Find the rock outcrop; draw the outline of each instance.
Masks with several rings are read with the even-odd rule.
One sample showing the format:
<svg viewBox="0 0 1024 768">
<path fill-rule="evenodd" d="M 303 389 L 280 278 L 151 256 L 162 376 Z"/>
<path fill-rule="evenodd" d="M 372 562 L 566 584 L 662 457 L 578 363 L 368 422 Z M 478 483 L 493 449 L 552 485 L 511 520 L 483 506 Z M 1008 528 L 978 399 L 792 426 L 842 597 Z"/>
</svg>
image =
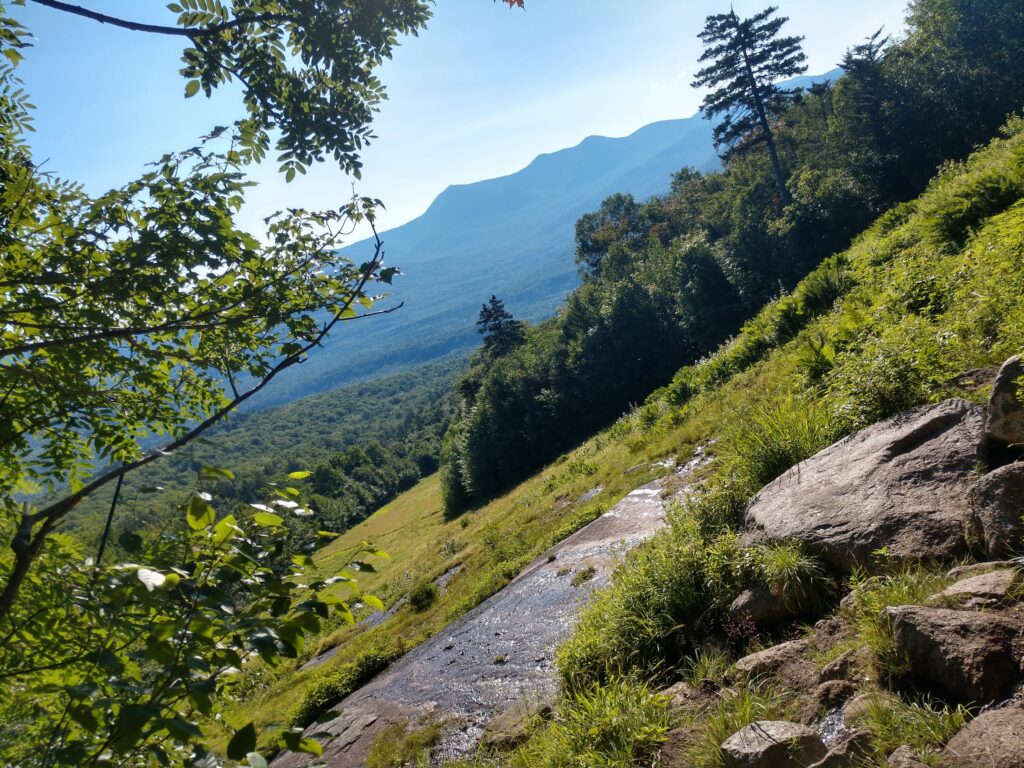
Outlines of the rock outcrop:
<svg viewBox="0 0 1024 768">
<path fill-rule="evenodd" d="M 818 734 L 809 727 L 786 721 L 759 721 L 750 724 L 728 738 L 721 746 L 727 768 L 805 768 L 824 758 L 828 751 Z"/>
<path fill-rule="evenodd" d="M 817 677 L 817 668 L 808 658 L 810 643 L 804 639 L 799 639 L 777 645 L 744 657 L 735 663 L 735 668 L 740 674 L 749 679 L 771 676 L 779 676 L 783 683 L 791 683 L 790 687 L 804 687 Z"/>
<path fill-rule="evenodd" d="M 943 761 L 944 766 L 960 768 L 1024 768 L 1024 706 L 1018 705 L 985 712 L 972 721 L 949 741 Z"/>
<path fill-rule="evenodd" d="M 1021 658 L 1024 647 L 1024 623 L 1010 616 L 995 613 L 914 606 L 899 606 L 884 609 L 899 651 L 908 660 L 911 678 L 920 685 L 953 700 L 983 705 L 1010 695 L 1022 677 Z"/>
<path fill-rule="evenodd" d="M 872 566 L 875 552 L 883 547 L 892 556 L 908 559 L 950 559 L 967 553 L 965 530 L 969 515 L 968 497 L 973 473 L 983 460 L 984 412 L 965 400 L 953 399 L 934 405 L 915 408 L 849 436 L 793 468 L 762 489 L 748 505 L 745 518 L 744 543 L 796 540 L 840 571 L 849 572 L 854 566 Z"/>
<path fill-rule="evenodd" d="M 986 433 L 988 439 L 1006 447 L 1024 444 L 1024 404 L 1020 396 L 1018 383 L 1024 376 L 1024 364 L 1020 356 L 1013 356 L 1002 364 L 996 377 L 989 400 Z"/>
<path fill-rule="evenodd" d="M 760 628 L 771 627 L 786 619 L 806 614 L 813 609 L 817 601 L 810 589 L 797 586 L 786 590 L 780 584 L 769 588 L 761 586 L 747 589 L 735 598 L 728 608 L 729 617 L 739 623 L 750 623 Z"/>
<path fill-rule="evenodd" d="M 1024 542 L 1024 462 L 1018 462 L 1000 467 L 985 475 L 976 482 L 970 492 L 969 499 L 973 536 L 984 553 L 990 558 L 1007 557 L 1022 551 Z"/>
</svg>

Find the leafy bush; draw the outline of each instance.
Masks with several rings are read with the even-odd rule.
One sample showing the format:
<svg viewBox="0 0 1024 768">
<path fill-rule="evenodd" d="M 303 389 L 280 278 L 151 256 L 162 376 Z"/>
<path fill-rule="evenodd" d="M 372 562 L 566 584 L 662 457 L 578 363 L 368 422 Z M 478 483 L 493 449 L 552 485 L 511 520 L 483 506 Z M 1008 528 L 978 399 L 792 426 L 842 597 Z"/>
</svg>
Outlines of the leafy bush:
<svg viewBox="0 0 1024 768">
<path fill-rule="evenodd" d="M 439 597 L 440 591 L 437 585 L 432 582 L 423 582 L 418 585 L 410 592 L 409 599 L 409 603 L 413 610 L 420 612 L 427 610 Z"/>
</svg>

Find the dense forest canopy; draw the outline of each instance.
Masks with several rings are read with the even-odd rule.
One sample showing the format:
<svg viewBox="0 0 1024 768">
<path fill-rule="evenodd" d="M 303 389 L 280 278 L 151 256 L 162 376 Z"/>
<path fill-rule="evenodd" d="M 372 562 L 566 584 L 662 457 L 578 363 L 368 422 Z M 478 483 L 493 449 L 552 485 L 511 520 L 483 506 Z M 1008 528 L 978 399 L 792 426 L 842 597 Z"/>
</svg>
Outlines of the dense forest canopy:
<svg viewBox="0 0 1024 768">
<path fill-rule="evenodd" d="M 481 354 L 457 386 L 460 409 L 446 436 L 442 466 L 447 504 L 454 512 L 485 501 L 611 421 L 667 381 L 680 366 L 701 359 L 738 330 L 764 303 L 786 292 L 823 259 L 845 247 L 855 235 L 889 206 L 917 195 L 942 162 L 960 158 L 994 135 L 1008 114 L 1024 106 L 1024 62 L 1018 54 L 1024 44 L 1024 12 L 1014 0 L 916 0 L 908 5 L 906 35 L 896 42 L 879 33 L 847 50 L 841 61 L 845 74 L 834 83 L 822 82 L 800 92 L 756 91 L 761 80 L 745 76 L 741 62 L 744 51 L 760 51 L 765 71 L 782 74 L 800 71 L 799 39 L 782 37 L 782 21 L 770 9 L 747 20 L 731 14 L 710 17 L 703 35 L 709 64 L 695 84 L 723 84 L 703 105 L 708 117 L 732 109 L 716 133 L 727 150 L 723 172 L 704 174 L 682 168 L 667 195 L 643 201 L 616 194 L 579 220 L 576 230 L 577 260 L 583 281 L 554 319 L 527 330 L 528 343 L 498 360 Z"/>
</svg>

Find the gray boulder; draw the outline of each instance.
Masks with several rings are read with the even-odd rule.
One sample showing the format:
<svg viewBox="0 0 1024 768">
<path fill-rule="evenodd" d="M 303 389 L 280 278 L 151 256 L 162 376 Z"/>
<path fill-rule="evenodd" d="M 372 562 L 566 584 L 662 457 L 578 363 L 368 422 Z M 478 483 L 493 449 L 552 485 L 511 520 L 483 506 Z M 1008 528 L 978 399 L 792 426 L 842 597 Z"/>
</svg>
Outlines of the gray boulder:
<svg viewBox="0 0 1024 768">
<path fill-rule="evenodd" d="M 840 571 L 848 572 L 857 566 L 872 566 L 875 552 L 884 546 L 890 555 L 906 559 L 952 559 L 967 553 L 965 530 L 968 518 L 968 495 L 972 474 L 983 459 L 983 411 L 965 400 L 951 399 L 938 404 L 915 408 L 849 436 L 793 468 L 763 488 L 751 501 L 746 509 L 744 544 L 796 539 Z"/>
<path fill-rule="evenodd" d="M 989 401 L 986 434 L 990 440 L 994 440 L 1005 446 L 1024 444 L 1024 404 L 1019 396 L 1018 383 L 1024 375 L 1024 363 L 1019 355 L 1010 358 L 1001 366 L 995 380 Z"/>
<path fill-rule="evenodd" d="M 727 768 L 805 768 L 824 758 L 828 751 L 818 734 L 809 727 L 786 721 L 759 721 L 750 724 L 731 736 L 721 745 Z"/>
<path fill-rule="evenodd" d="M 1008 602 L 1015 597 L 1021 582 L 1021 572 L 1015 568 L 1006 568 L 961 579 L 930 599 L 936 601 L 965 602 L 969 605 L 984 605 Z"/>
<path fill-rule="evenodd" d="M 909 746 L 901 746 L 894 751 L 887 759 L 887 766 L 890 768 L 928 768 L 919 758 L 914 749 Z"/>
<path fill-rule="evenodd" d="M 942 765 L 959 768 L 1024 768 L 1024 708 L 1019 705 L 985 712 L 972 721 L 949 741 Z"/>
<path fill-rule="evenodd" d="M 969 499 L 971 518 L 972 536 L 989 557 L 1008 557 L 1023 550 L 1024 542 L 1024 462 L 1018 462 L 1000 467 L 980 478 L 971 488 Z"/>
<path fill-rule="evenodd" d="M 884 614 L 890 625 L 898 649 L 908 661 L 910 676 L 918 683 L 948 698 L 983 705 L 1009 695 L 1022 677 L 1021 656 L 1024 649 L 1024 622 L 1012 617 L 995 613 L 914 606 L 886 607 Z"/>
<path fill-rule="evenodd" d="M 736 597 L 727 609 L 730 617 L 738 623 L 750 623 L 759 628 L 765 628 L 773 626 L 784 620 L 809 613 L 817 603 L 815 596 L 810 588 L 798 586 L 787 589 L 778 584 L 771 587 L 757 586 L 745 590 Z"/>
</svg>

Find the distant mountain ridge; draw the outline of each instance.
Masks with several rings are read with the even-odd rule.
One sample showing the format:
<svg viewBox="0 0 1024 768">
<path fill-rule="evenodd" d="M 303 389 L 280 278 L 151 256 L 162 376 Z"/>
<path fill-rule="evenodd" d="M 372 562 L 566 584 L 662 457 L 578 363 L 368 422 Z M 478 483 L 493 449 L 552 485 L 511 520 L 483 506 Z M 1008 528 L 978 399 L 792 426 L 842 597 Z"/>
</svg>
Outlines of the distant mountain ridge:
<svg viewBox="0 0 1024 768">
<path fill-rule="evenodd" d="M 642 200 L 668 191 L 671 174 L 687 165 L 707 172 L 719 168 L 708 121 L 698 115 L 648 124 L 622 139 L 591 135 L 573 147 L 538 156 L 522 170 L 505 176 L 446 188 L 420 217 L 382 234 L 387 262 L 404 270 L 380 308 L 405 302 L 396 313 L 340 327 L 321 349 L 262 394 L 255 407 L 266 408 L 371 377 L 425 363 L 453 351 L 470 349 L 480 341 L 474 325 L 481 304 L 494 292 L 517 317 L 533 321 L 549 317 L 578 281 L 573 257 L 574 225 L 581 214 L 596 209 L 604 198 L 615 193 L 629 193 Z M 372 255 L 372 243 L 366 239 L 341 250 L 358 263 Z M 788 85 L 801 86 L 838 76 L 837 70 L 820 76 L 794 79 Z"/>
</svg>

